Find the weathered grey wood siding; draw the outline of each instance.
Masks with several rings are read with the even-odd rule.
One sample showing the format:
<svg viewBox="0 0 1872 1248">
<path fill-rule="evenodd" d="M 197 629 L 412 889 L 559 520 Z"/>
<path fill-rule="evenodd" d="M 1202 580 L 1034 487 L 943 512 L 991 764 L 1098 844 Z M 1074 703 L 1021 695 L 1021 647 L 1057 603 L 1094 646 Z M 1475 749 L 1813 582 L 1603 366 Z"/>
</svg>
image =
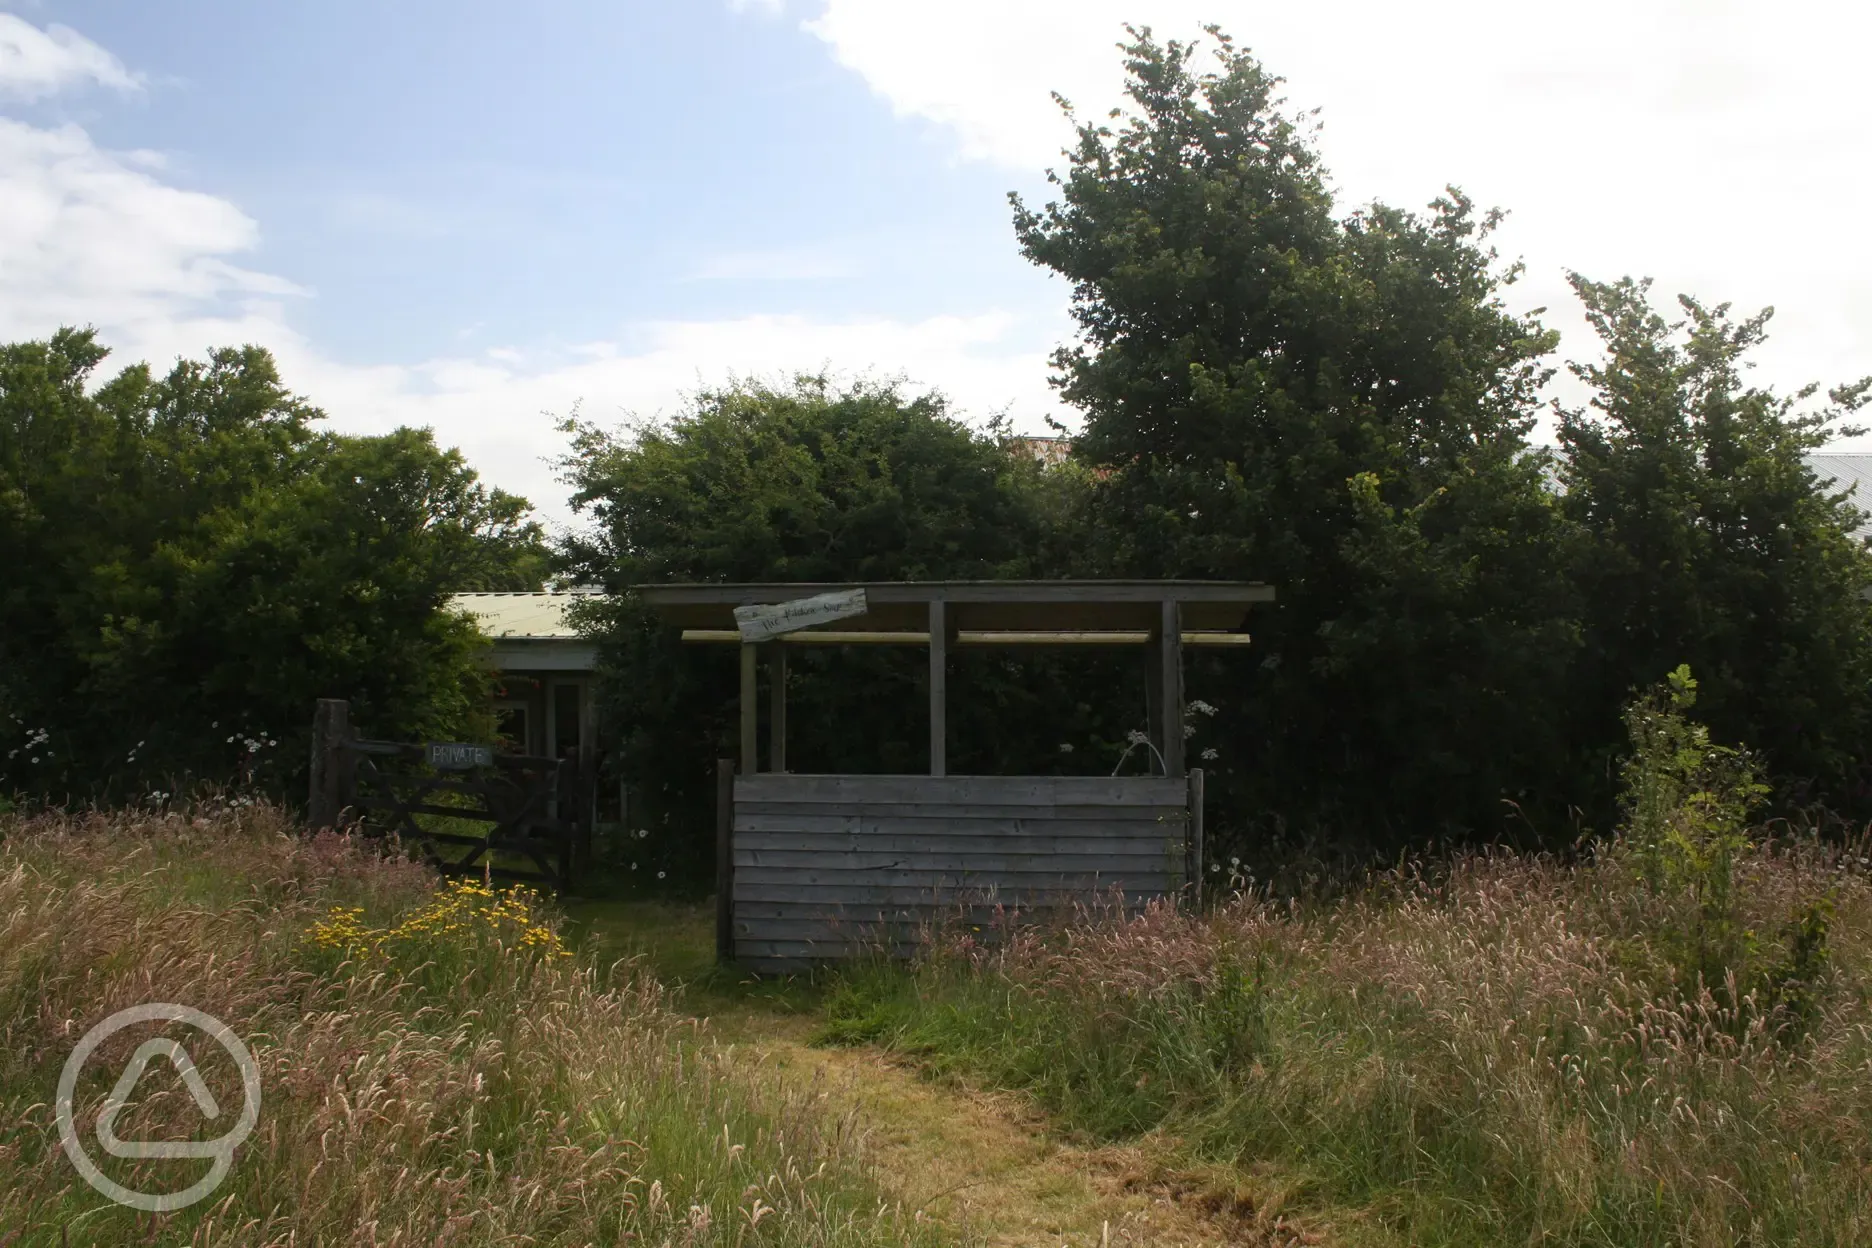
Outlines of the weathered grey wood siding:
<svg viewBox="0 0 1872 1248">
<path fill-rule="evenodd" d="M 733 778 L 732 923 L 735 960 L 757 971 L 782 971 L 887 945 L 899 952 L 911 950 L 929 923 L 983 918 L 998 904 L 1033 914 L 1118 890 L 1134 905 L 1183 886 L 1188 825 L 1187 784 L 1181 777 L 958 777 L 753 774 Z"/>
</svg>

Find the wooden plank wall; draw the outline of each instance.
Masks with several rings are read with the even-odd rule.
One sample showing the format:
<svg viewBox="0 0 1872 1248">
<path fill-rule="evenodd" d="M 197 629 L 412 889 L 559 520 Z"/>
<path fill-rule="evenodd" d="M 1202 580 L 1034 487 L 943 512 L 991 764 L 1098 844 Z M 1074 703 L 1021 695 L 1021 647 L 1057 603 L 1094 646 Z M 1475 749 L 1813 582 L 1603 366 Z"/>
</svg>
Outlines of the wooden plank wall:
<svg viewBox="0 0 1872 1248">
<path fill-rule="evenodd" d="M 1121 889 L 1131 905 L 1174 891 L 1184 885 L 1189 789 L 1183 777 L 947 777 L 756 774 L 733 776 L 732 933 L 734 960 L 758 972 L 786 971 L 887 944 L 896 952 L 909 952 L 930 922 L 977 921 L 1000 903 L 1032 914 Z"/>
</svg>

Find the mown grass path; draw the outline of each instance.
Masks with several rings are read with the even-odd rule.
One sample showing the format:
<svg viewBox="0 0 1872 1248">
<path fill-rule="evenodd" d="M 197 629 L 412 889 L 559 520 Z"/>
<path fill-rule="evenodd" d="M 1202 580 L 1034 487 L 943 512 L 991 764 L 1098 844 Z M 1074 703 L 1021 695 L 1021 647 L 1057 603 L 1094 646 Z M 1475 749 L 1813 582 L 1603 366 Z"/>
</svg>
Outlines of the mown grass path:
<svg viewBox="0 0 1872 1248">
<path fill-rule="evenodd" d="M 713 965 L 713 910 L 703 904 L 575 902 L 568 906 L 579 937 L 598 957 L 644 957 L 668 983 L 680 988 L 678 1007 L 708 1019 L 710 1036 L 760 1077 L 813 1091 L 830 1117 L 852 1117 L 865 1137 L 865 1155 L 904 1205 L 954 1230 L 959 1241 L 1009 1248 L 1145 1245 L 1161 1248 L 1324 1243 L 1326 1239 L 1294 1230 L 1266 1188 L 1252 1199 L 1215 1175 L 1194 1175 L 1172 1161 L 1168 1142 L 1149 1139 L 1122 1146 L 1088 1146 L 1060 1136 L 1024 1095 L 974 1089 L 947 1079 L 933 1081 L 902 1060 L 873 1047 L 827 1048 L 811 1043 L 822 1022 L 820 988 L 801 982 L 765 983 L 721 971 Z"/>
</svg>

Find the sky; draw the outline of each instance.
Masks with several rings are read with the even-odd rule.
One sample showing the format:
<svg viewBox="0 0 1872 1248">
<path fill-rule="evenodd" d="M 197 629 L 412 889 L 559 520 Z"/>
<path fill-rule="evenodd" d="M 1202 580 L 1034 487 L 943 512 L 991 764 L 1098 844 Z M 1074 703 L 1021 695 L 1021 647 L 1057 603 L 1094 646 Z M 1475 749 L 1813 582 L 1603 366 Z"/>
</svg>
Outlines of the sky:
<svg viewBox="0 0 1872 1248">
<path fill-rule="evenodd" d="M 216 0 L 167 7 L 108 0 L 0 0 L 0 340 L 42 337 L 64 323 L 96 325 L 119 367 L 254 341 L 275 351 L 287 382 L 348 432 L 428 425 L 496 484 L 527 495 L 551 522 L 570 518 L 552 461 L 565 447 L 556 422 L 574 411 L 604 423 L 674 413 L 695 390 L 739 377 L 828 369 L 942 390 L 968 420 L 1005 412 L 1029 432 L 1072 417 L 1051 391 L 1047 355 L 1073 333 L 1065 284 L 1019 257 L 1006 195 L 1041 204 L 1070 132 L 1050 93 L 1093 116 L 1120 102 L 1123 23 L 1186 39 L 1216 22 L 1285 79 L 1290 108 L 1319 110 L 1320 146 L 1344 212 L 1375 199 L 1420 208 L 1451 185 L 1510 214 L 1495 244 L 1528 267 L 1507 298 L 1560 330 L 1570 359 L 1594 352 L 1564 275 L 1653 277 L 1657 294 L 1777 309 L 1755 379 L 1782 389 L 1872 374 L 1872 233 L 1857 223 L 1872 199 L 1872 100 L 1859 71 L 1872 11 L 1831 0 L 1579 0 L 1561 7 L 1450 0 L 1433 7 L 1349 0 L 1330 6 L 1233 0 L 687 0 L 683 3 L 447 0 L 270 5 Z"/>
</svg>

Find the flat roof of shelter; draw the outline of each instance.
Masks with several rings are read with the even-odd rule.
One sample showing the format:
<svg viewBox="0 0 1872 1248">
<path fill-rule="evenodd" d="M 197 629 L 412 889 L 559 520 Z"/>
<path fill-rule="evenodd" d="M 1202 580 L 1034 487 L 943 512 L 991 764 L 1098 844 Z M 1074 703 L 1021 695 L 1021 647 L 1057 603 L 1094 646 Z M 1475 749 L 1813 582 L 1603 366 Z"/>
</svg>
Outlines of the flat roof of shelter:
<svg viewBox="0 0 1872 1248">
<path fill-rule="evenodd" d="M 779 603 L 831 592 L 864 590 L 867 613 L 835 622 L 841 631 L 902 631 L 926 627 L 929 603 L 945 603 L 948 627 L 966 630 L 1025 630 L 1150 629 L 1160 623 L 1163 603 L 1178 603 L 1184 628 L 1227 631 L 1243 628 L 1250 606 L 1275 600 L 1274 588 L 1263 583 L 1189 580 L 978 580 L 950 581 L 795 583 L 723 583 L 640 585 L 633 590 L 667 622 L 689 629 L 734 629 L 736 606 Z"/>
</svg>

